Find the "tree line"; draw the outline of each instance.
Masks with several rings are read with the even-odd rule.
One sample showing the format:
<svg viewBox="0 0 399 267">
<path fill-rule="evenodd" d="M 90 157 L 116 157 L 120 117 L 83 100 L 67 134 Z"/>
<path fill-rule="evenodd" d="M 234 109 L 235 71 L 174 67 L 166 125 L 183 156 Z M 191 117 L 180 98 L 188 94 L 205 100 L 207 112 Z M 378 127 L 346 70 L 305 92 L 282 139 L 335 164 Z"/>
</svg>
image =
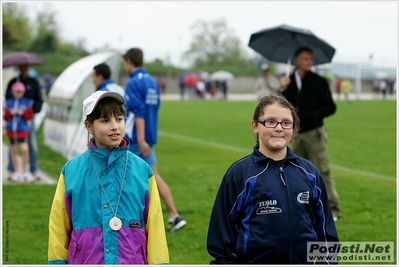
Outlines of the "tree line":
<svg viewBox="0 0 399 267">
<path fill-rule="evenodd" d="M 39 54 L 46 59 L 53 59 L 51 68 L 53 73 L 56 69 L 63 70 L 67 66 L 57 66 L 53 64 L 65 64 L 69 65 L 80 58 L 88 55 L 92 53 L 85 48 L 85 38 L 80 38 L 74 42 L 68 42 L 61 39 L 60 34 L 59 26 L 56 20 L 57 14 L 51 7 L 51 3 L 46 3 L 44 9 L 37 12 L 35 21 L 30 21 L 25 7 L 23 4 L 15 2 L 3 3 L 3 53 L 15 51 L 25 51 Z M 234 30 L 229 27 L 224 19 L 217 19 L 213 21 L 198 20 L 188 29 L 192 32 L 192 37 L 189 49 L 183 53 L 183 59 L 189 62 L 190 69 L 195 70 L 206 70 L 210 72 L 222 69 L 229 71 L 235 74 L 253 74 L 255 67 L 251 62 L 256 57 L 255 54 L 251 56 L 246 53 L 242 46 L 241 40 L 234 34 Z M 182 71 L 182 69 L 170 65 L 168 60 L 157 59 L 147 63 L 148 67 L 153 68 L 158 72 L 172 73 Z"/>
</svg>

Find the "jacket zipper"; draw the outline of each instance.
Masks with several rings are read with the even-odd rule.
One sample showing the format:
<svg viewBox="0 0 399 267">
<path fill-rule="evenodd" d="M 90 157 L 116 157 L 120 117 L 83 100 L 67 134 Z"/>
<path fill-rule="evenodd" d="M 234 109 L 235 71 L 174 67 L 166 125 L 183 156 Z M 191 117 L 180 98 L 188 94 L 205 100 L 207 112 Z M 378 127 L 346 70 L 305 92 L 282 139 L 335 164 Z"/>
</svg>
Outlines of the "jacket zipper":
<svg viewBox="0 0 399 267">
<path fill-rule="evenodd" d="M 283 177 L 283 168 L 281 167 L 279 167 L 280 171 L 280 178 L 284 186 L 285 188 L 286 186 L 286 184 Z"/>
<path fill-rule="evenodd" d="M 287 201 L 288 215 L 289 224 L 290 240 L 290 248 L 291 262 L 292 260 L 292 255 L 293 251 L 292 244 L 292 223 L 290 207 L 290 203 L 287 186 L 285 181 L 283 177 L 283 170 L 282 165 L 280 168 L 279 166 L 280 174 L 280 178 L 285 188 L 285 193 Z"/>
</svg>

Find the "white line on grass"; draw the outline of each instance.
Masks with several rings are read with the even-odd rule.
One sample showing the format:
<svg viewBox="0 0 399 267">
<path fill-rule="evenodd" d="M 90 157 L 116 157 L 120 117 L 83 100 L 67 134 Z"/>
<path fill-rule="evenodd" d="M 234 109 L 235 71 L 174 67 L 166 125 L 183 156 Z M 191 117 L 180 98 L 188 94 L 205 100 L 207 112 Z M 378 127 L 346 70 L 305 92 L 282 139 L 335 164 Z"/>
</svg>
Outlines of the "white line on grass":
<svg viewBox="0 0 399 267">
<path fill-rule="evenodd" d="M 239 152 L 244 152 L 251 153 L 252 149 L 251 150 L 238 147 L 205 140 L 176 134 L 167 132 L 159 131 L 159 135 L 180 140 L 209 146 L 227 150 Z M 386 180 L 396 182 L 396 178 L 394 177 L 384 175 L 360 170 L 353 169 L 342 166 L 332 163 L 330 163 L 331 167 L 339 170 L 351 173 L 358 174 L 371 177 L 373 178 Z"/>
</svg>

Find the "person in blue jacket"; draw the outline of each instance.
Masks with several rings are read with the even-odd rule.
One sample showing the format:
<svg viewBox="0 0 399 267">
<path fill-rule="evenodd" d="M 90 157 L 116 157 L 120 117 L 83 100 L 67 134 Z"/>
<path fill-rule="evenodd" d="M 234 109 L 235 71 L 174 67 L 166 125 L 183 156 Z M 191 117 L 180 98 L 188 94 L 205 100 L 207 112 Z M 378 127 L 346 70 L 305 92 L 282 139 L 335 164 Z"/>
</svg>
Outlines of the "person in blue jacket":
<svg viewBox="0 0 399 267">
<path fill-rule="evenodd" d="M 125 91 L 122 87 L 115 83 L 115 82 L 111 77 L 111 71 L 110 67 L 106 64 L 102 63 L 95 66 L 94 66 L 92 74 L 92 81 L 96 87 L 96 91 L 100 90 L 105 91 L 117 92 L 118 93 L 124 97 Z"/>
<path fill-rule="evenodd" d="M 272 94 L 261 99 L 255 109 L 251 125 L 255 135 L 256 143 L 252 153 L 234 162 L 227 170 L 222 180 L 216 196 L 210 219 L 207 240 L 207 250 L 214 259 L 210 264 L 308 264 L 313 262 L 307 257 L 307 242 L 335 242 L 339 241 L 326 190 L 323 180 L 319 172 L 311 162 L 294 154 L 288 146 L 293 136 L 299 129 L 299 119 L 293 106 L 282 96 Z M 324 263 L 337 263 L 332 260 Z"/>
<path fill-rule="evenodd" d="M 154 147 L 158 140 L 158 116 L 160 105 L 160 93 L 157 80 L 148 73 L 143 67 L 143 51 L 139 48 L 131 48 L 123 55 L 124 67 L 130 77 L 126 84 L 125 94 L 126 120 L 126 128 L 125 137 L 131 142 L 130 151 L 143 158 L 151 167 L 154 173 L 158 187 L 160 195 L 167 207 L 169 214 L 169 224 L 168 231 L 173 232 L 180 229 L 186 225 L 186 222 L 178 212 L 173 199 L 170 188 L 160 175 L 157 168 L 157 162 Z"/>
</svg>

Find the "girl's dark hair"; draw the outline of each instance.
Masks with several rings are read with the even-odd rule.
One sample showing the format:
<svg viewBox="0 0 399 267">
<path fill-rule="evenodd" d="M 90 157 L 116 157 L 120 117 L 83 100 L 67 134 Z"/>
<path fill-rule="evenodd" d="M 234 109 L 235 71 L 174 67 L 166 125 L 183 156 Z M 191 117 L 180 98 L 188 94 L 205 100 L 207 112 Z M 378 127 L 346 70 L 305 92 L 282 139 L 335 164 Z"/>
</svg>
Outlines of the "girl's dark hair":
<svg viewBox="0 0 399 267">
<path fill-rule="evenodd" d="M 253 119 L 256 123 L 264 113 L 264 108 L 269 105 L 276 103 L 290 110 L 293 117 L 294 126 L 293 130 L 293 134 L 295 134 L 300 130 L 299 121 L 300 123 L 299 118 L 297 114 L 297 110 L 295 108 L 285 97 L 275 94 L 270 94 L 272 95 L 265 96 L 260 100 L 258 104 L 255 108 L 253 118 Z M 259 145 L 259 139 L 257 134 L 255 137 L 256 143 L 256 145 Z"/>
<path fill-rule="evenodd" d="M 120 103 L 117 99 L 110 97 L 106 97 L 101 99 L 100 100 L 91 114 L 87 116 L 86 121 L 90 123 L 91 124 L 96 120 L 100 118 L 106 118 L 112 116 L 118 116 L 123 115 L 125 118 L 126 114 L 126 110 L 123 104 Z"/>
</svg>

